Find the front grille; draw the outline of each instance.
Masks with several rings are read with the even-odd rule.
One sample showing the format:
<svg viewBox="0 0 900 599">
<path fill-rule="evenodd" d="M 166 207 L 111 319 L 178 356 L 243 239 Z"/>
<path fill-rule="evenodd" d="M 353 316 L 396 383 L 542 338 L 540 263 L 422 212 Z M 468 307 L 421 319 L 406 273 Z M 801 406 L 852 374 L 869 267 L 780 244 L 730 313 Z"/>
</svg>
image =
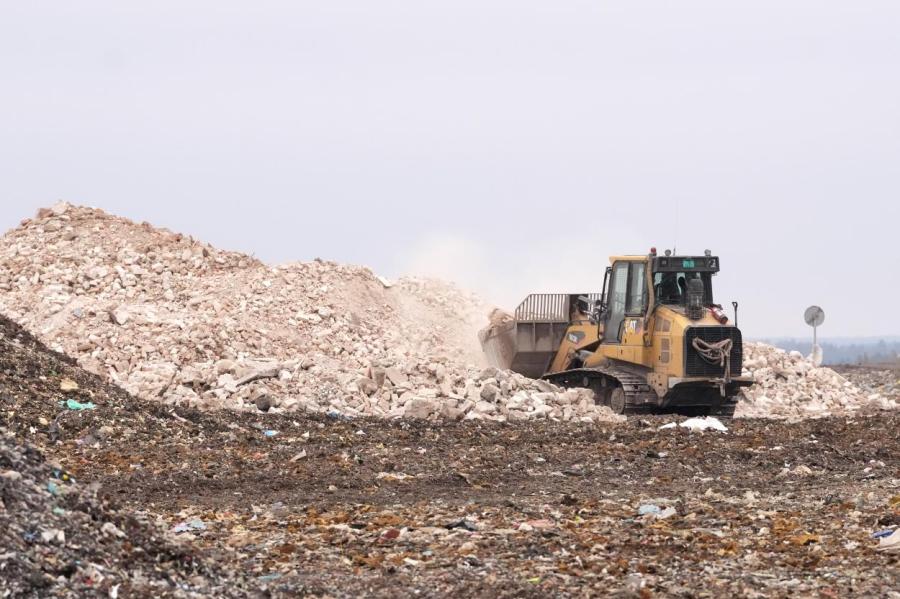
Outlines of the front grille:
<svg viewBox="0 0 900 599">
<path fill-rule="evenodd" d="M 742 338 L 740 330 L 735 327 L 704 326 L 686 328 L 684 339 L 685 369 L 685 375 L 689 377 L 697 377 L 701 376 L 720 377 L 724 376 L 724 368 L 717 363 L 711 364 L 705 360 L 693 347 L 693 339 L 698 337 L 709 343 L 718 342 L 728 338 L 732 338 L 733 344 L 730 357 L 731 376 L 740 377 L 742 373 Z"/>
</svg>

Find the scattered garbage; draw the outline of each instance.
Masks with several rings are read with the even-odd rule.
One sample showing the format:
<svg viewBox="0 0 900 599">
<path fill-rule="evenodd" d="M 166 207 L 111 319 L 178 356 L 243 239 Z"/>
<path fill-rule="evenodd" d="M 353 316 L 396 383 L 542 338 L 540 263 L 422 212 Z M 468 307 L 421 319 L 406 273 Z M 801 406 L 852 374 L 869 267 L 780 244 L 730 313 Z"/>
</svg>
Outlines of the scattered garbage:
<svg viewBox="0 0 900 599">
<path fill-rule="evenodd" d="M 444 527 L 449 530 L 459 529 L 466 530 L 472 532 L 476 532 L 478 529 L 476 523 L 467 519 L 462 519 L 445 525 Z"/>
<path fill-rule="evenodd" d="M 638 509 L 638 514 L 641 516 L 651 516 L 655 519 L 666 519 L 678 514 L 675 508 L 670 506 L 663 509 L 659 506 L 655 504 L 641 504 Z"/>
<path fill-rule="evenodd" d="M 275 430 L 264 430 L 263 432 L 264 436 L 268 437 L 272 437 L 276 436 L 280 433 L 279 432 Z"/>
<path fill-rule="evenodd" d="M 872 538 L 880 538 L 887 537 L 891 535 L 895 532 L 895 529 L 886 529 L 884 530 L 878 531 L 872 534 Z"/>
<path fill-rule="evenodd" d="M 35 447 L 16 443 L 10 438 L 0 433 L 0 464 L 4 465 L 0 481 L 0 596 L 19 597 L 213 596 L 227 597 L 249 596 L 249 587 L 231 569 L 217 565 L 209 558 L 190 552 L 166 539 L 152 523 L 135 518 L 131 512 L 111 505 L 105 495 L 92 485 L 81 485 L 58 468 L 51 467 Z M 198 576 L 208 581 L 204 589 L 198 588 Z M 178 588 L 193 589 L 188 595 L 177 592 Z M 64 495 L 61 481 L 67 478 Z"/>
<path fill-rule="evenodd" d="M 60 390 L 66 392 L 75 391 L 79 389 L 77 382 L 67 378 L 63 378 L 60 383 Z"/>
<path fill-rule="evenodd" d="M 190 531 L 206 530 L 207 526 L 201 519 L 192 519 L 191 520 L 182 522 L 176 525 L 172 528 L 172 532 L 177 533 L 189 532 Z"/>
<path fill-rule="evenodd" d="M 807 546 L 812 544 L 821 542 L 821 535 L 805 532 L 800 534 L 790 537 L 790 542 L 795 545 L 800 546 Z"/>
<path fill-rule="evenodd" d="M 677 510 L 673 507 L 670 506 L 661 511 L 657 516 L 658 519 L 666 519 L 673 516 L 677 514 Z"/>
<path fill-rule="evenodd" d="M 376 479 L 382 480 L 395 481 L 402 481 L 414 477 L 405 473 L 401 472 L 380 472 L 376 474 Z"/>
<path fill-rule="evenodd" d="M 660 426 L 658 430 L 664 430 L 673 429 L 677 427 L 685 428 L 694 431 L 714 430 L 727 433 L 728 429 L 721 421 L 714 417 L 694 417 L 679 423 L 673 422 Z"/>
<path fill-rule="evenodd" d="M 900 552 L 900 529 L 896 529 L 889 535 L 881 537 L 879 541 L 879 545 L 875 548 L 879 551 L 884 552 Z"/>
<path fill-rule="evenodd" d="M 88 410 L 92 410 L 96 408 L 95 404 L 91 402 L 82 403 L 76 400 L 72 399 L 68 399 L 62 404 L 70 410 L 77 411 Z"/>
</svg>

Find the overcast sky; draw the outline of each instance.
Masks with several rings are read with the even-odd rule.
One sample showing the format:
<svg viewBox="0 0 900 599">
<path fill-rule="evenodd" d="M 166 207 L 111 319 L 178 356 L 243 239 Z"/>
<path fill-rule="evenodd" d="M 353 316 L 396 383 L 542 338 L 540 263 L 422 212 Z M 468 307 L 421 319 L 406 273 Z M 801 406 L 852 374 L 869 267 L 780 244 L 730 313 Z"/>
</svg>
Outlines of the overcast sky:
<svg viewBox="0 0 900 599">
<path fill-rule="evenodd" d="M 900 179 L 900 2 L 839 0 L 667 1 L 288 1 L 0 2 L 0 227 L 10 227 L 60 198 L 176 229 L 225 248 L 246 251 L 272 263 L 318 257 L 367 265 L 388 276 L 417 272 L 451 278 L 510 308 L 529 291 L 578 291 L 599 289 L 609 253 L 646 253 L 650 245 L 696 254 L 708 248 L 721 256 L 723 271 L 715 280 L 717 301 L 740 300 L 744 336 L 807 335 L 801 313 L 811 303 L 820 303 L 828 313 L 823 336 L 900 334 L 893 307 L 900 295 L 897 256 Z"/>
</svg>

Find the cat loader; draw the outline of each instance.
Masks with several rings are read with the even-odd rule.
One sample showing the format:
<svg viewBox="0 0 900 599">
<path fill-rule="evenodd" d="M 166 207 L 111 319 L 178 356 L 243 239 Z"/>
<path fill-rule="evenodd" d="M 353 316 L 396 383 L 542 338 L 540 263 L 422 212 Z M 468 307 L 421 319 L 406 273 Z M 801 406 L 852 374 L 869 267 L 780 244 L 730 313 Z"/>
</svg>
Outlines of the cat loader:
<svg viewBox="0 0 900 599">
<path fill-rule="evenodd" d="M 490 364 L 533 378 L 542 378 L 559 386 L 591 388 L 597 400 L 619 414 L 671 411 L 732 417 L 741 389 L 753 384 L 752 378 L 742 376 L 742 337 L 736 323 L 731 324 L 721 305 L 714 303 L 712 280 L 720 268 L 719 258 L 707 250 L 703 256 L 658 255 L 654 247 L 648 255 L 610 257 L 601 292 L 582 294 L 530 294 L 511 315 L 495 309 L 489 326 L 478 334 Z M 733 302 L 736 320 L 738 303 Z"/>
</svg>

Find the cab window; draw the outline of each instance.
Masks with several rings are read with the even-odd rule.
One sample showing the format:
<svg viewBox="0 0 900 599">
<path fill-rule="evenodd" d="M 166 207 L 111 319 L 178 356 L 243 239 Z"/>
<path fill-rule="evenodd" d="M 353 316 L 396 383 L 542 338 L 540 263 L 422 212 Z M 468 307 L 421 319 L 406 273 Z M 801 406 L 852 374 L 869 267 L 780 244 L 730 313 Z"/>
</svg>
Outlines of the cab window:
<svg viewBox="0 0 900 599">
<path fill-rule="evenodd" d="M 632 262 L 630 266 L 629 283 L 629 287 L 626 310 L 626 315 L 643 315 L 647 301 L 647 291 L 645 271 L 646 264 L 638 262 Z"/>
</svg>

